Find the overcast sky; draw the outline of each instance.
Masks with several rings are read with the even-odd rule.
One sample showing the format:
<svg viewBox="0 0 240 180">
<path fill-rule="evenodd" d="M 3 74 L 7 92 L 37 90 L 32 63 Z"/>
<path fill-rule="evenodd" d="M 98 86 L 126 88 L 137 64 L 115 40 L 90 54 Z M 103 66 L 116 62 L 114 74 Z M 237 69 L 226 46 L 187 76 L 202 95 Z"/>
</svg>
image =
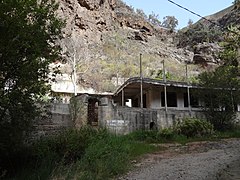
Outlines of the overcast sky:
<svg viewBox="0 0 240 180">
<path fill-rule="evenodd" d="M 198 17 L 183 9 L 182 9 L 166 0 L 122 0 L 127 4 L 133 6 L 136 10 L 136 8 L 144 10 L 144 11 L 147 15 L 152 13 L 159 14 L 159 18 L 162 23 L 163 17 L 164 17 L 169 15 L 174 16 L 178 19 L 179 23 L 178 29 L 187 26 L 189 19 L 192 19 L 194 23 L 195 22 L 200 19 Z M 202 16 L 206 16 L 212 14 L 230 6 L 234 0 L 172 0 L 175 2 Z"/>
</svg>

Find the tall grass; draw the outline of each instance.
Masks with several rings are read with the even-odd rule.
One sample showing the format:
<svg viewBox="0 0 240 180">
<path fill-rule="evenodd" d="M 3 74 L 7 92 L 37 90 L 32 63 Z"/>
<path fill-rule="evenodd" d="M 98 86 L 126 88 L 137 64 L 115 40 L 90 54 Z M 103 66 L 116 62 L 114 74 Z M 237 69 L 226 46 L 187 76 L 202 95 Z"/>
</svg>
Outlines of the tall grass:
<svg viewBox="0 0 240 180">
<path fill-rule="evenodd" d="M 236 129 L 230 132 L 215 132 L 212 136 L 196 137 L 189 137 L 176 133 L 172 128 L 159 131 L 137 131 L 124 136 L 119 136 L 111 134 L 105 129 L 95 129 L 88 127 L 84 127 L 79 130 L 69 130 L 64 132 L 59 135 L 41 139 L 30 146 L 21 150 L 4 166 L 1 165 L 0 170 L 0 174 L 7 172 L 4 178 L 7 179 L 21 179 L 25 180 L 30 179 L 87 179 L 111 179 L 131 169 L 133 160 L 144 154 L 161 150 L 159 146 L 150 145 L 154 143 L 177 142 L 183 144 L 193 141 L 206 140 L 214 140 L 222 138 L 240 137 L 240 129 Z"/>
<path fill-rule="evenodd" d="M 131 160 L 143 154 L 157 150 L 157 147 L 142 142 L 138 142 L 126 136 L 118 136 L 111 134 L 105 129 L 94 129 L 89 127 L 85 127 L 78 130 L 69 130 L 62 133 L 60 135 L 41 139 L 28 148 L 28 155 L 22 162 L 13 162 L 21 164 L 17 167 L 14 167 L 13 171 L 4 178 L 12 179 L 108 179 L 123 173 L 131 168 Z"/>
</svg>

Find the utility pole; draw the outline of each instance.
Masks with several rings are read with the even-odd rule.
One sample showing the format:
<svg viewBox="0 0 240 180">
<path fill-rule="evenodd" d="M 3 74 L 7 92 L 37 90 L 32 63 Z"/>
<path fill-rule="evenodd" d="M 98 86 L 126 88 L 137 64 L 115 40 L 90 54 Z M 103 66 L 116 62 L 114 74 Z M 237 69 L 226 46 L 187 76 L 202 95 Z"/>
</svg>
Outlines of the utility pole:
<svg viewBox="0 0 240 180">
<path fill-rule="evenodd" d="M 164 87 L 164 93 L 165 107 L 165 112 L 167 112 L 167 90 L 166 79 L 165 66 L 165 61 L 164 60 L 162 61 L 163 65 L 163 73 Z"/>
<path fill-rule="evenodd" d="M 143 108 L 143 82 L 142 67 L 142 55 L 140 52 L 140 82 L 141 80 L 140 85 L 140 107 Z"/>
<path fill-rule="evenodd" d="M 74 96 L 77 96 L 77 80 L 76 65 L 76 55 L 74 52 L 73 63 L 72 61 L 73 65 L 72 63 L 73 74 L 72 77 L 73 75 L 72 79 L 74 90 Z"/>
<path fill-rule="evenodd" d="M 125 106 L 125 100 L 124 93 L 124 89 L 122 89 L 122 106 Z"/>
<path fill-rule="evenodd" d="M 188 76 L 188 66 L 186 63 L 186 75 L 187 89 L 188 105 L 189 113 L 191 117 L 191 105 L 190 102 L 191 104 L 190 95 L 190 90 Z"/>
</svg>

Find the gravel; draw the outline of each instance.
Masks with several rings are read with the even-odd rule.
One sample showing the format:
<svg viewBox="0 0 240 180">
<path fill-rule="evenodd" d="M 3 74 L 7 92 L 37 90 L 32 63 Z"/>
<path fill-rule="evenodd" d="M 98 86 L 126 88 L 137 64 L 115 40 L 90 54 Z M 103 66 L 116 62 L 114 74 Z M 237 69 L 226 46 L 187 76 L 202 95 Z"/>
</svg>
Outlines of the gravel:
<svg viewBox="0 0 240 180">
<path fill-rule="evenodd" d="M 190 143 L 185 146 L 182 146 L 178 144 L 169 144 L 163 146 L 168 146 L 166 151 L 154 154 L 150 154 L 143 158 L 141 162 L 134 162 L 136 167 L 135 169 L 119 179 L 138 180 L 240 180 L 240 139 L 230 139 L 214 142 L 206 142 Z"/>
</svg>

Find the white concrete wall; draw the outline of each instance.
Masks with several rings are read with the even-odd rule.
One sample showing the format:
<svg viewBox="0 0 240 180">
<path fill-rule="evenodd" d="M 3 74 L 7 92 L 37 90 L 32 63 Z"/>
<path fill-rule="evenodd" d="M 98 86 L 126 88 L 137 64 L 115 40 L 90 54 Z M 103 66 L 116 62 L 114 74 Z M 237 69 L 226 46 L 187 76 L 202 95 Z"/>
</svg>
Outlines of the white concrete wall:
<svg viewBox="0 0 240 180">
<path fill-rule="evenodd" d="M 149 105 L 148 107 L 153 109 L 157 109 L 161 108 L 161 91 L 163 91 L 163 88 L 153 88 L 149 91 L 151 92 L 150 95 L 149 99 L 150 103 L 149 101 Z"/>
<path fill-rule="evenodd" d="M 187 90 L 185 89 L 179 89 L 179 91 L 177 93 L 177 107 L 180 109 L 188 109 L 188 107 L 184 107 L 184 92 L 185 94 Z"/>
</svg>

